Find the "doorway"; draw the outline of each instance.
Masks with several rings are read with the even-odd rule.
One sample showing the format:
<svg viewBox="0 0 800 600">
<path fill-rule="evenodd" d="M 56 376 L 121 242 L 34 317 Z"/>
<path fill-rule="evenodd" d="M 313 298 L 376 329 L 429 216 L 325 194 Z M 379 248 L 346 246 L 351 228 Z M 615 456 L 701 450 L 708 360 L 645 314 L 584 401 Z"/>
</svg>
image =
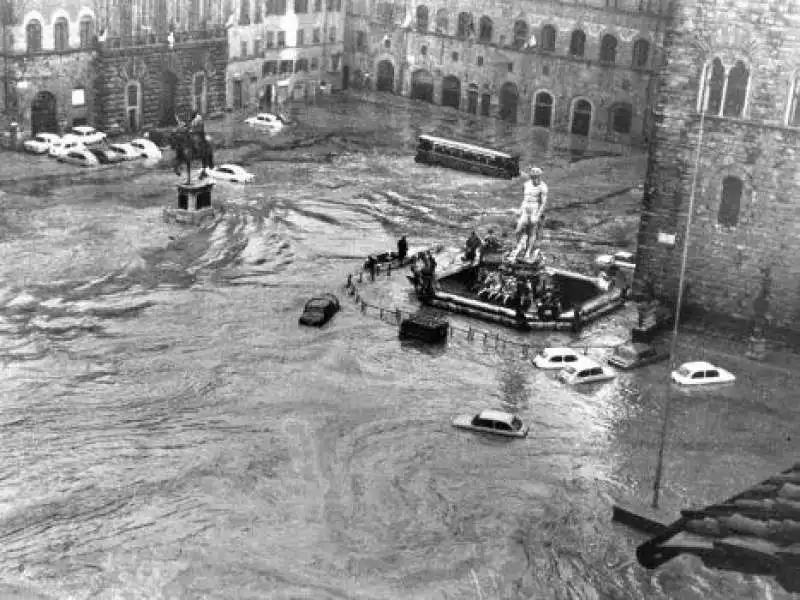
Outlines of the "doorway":
<svg viewBox="0 0 800 600">
<path fill-rule="evenodd" d="M 57 108 L 56 98 L 51 92 L 43 91 L 37 94 L 33 101 L 31 109 L 31 127 L 33 136 L 41 132 L 58 133 Z"/>
</svg>

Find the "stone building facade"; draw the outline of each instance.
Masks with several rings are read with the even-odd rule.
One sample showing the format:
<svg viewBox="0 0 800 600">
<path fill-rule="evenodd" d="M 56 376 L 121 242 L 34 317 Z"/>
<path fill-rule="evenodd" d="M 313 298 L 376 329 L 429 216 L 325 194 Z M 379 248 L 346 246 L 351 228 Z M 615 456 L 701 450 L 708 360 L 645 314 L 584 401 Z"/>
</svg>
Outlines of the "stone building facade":
<svg viewBox="0 0 800 600">
<path fill-rule="evenodd" d="M 185 121 L 192 110 L 207 114 L 223 111 L 225 101 L 225 68 L 228 52 L 226 31 L 223 25 L 225 16 L 222 3 L 203 0 L 187 3 L 176 0 L 126 0 L 108 5 L 105 12 L 104 32 L 97 45 L 94 86 L 96 101 L 95 124 L 102 129 L 134 132 L 147 127 L 176 125 L 176 117 Z"/>
<path fill-rule="evenodd" d="M 14 3 L 14 13 L 5 14 L 3 46 L 3 88 L 0 94 L 0 106 L 7 121 L 16 121 L 24 132 L 57 131 L 89 121 L 94 109 L 93 76 L 94 40 L 97 24 L 97 5 L 90 0 L 32 1 Z"/>
<path fill-rule="evenodd" d="M 341 77 L 345 16 L 342 0 L 274 0 L 264 3 L 259 0 L 234 0 L 233 25 L 229 29 L 229 59 L 227 77 L 228 107 L 235 109 L 265 110 L 274 103 L 311 96 L 328 86 L 338 87 Z"/>
<path fill-rule="evenodd" d="M 348 82 L 452 107 L 462 111 L 627 143 L 640 143 L 648 136 L 650 103 L 661 58 L 660 50 L 670 7 L 667 0 L 590 0 L 579 5 L 552 0 L 534 5 L 517 1 L 420 3 L 414 6 L 368 0 L 353 0 L 349 16 L 345 49 L 345 74 Z"/>
<path fill-rule="evenodd" d="M 707 1 L 680 6 L 667 36 L 666 65 L 654 109 L 656 125 L 645 189 L 635 284 L 638 290 L 676 300 L 684 243 L 687 251 L 685 303 L 703 310 L 781 328 L 800 329 L 800 268 L 796 260 L 800 252 L 800 221 L 797 209 L 800 176 L 797 161 L 800 149 L 800 16 L 794 3 L 785 0 L 775 3 L 740 3 L 730 6 Z M 691 203 L 693 207 L 688 237 L 685 233 Z"/>
</svg>

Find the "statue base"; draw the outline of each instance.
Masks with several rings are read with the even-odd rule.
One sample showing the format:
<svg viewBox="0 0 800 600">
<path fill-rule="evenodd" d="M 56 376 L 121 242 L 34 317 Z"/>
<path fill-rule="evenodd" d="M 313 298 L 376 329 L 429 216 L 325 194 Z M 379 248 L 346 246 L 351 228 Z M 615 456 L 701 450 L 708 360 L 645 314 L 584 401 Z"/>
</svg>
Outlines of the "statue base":
<svg viewBox="0 0 800 600">
<path fill-rule="evenodd" d="M 211 192 L 214 185 L 213 182 L 200 182 L 196 183 L 186 183 L 178 184 L 177 206 L 165 208 L 163 214 L 164 221 L 190 225 L 198 225 L 209 219 L 213 220 L 214 214 L 211 199 Z"/>
<path fill-rule="evenodd" d="M 215 213 L 211 207 L 198 210 L 189 210 L 174 208 L 165 208 L 162 214 L 164 222 L 196 226 L 200 225 L 207 221 L 214 221 Z"/>
</svg>

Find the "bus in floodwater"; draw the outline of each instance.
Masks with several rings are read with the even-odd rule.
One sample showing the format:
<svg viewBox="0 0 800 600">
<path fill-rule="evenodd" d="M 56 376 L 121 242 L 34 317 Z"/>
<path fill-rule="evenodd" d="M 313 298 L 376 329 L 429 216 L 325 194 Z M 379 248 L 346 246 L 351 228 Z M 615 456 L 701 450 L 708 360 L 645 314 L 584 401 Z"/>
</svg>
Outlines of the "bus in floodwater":
<svg viewBox="0 0 800 600">
<path fill-rule="evenodd" d="M 519 156 L 473 145 L 428 135 L 420 135 L 418 141 L 415 162 L 436 165 L 440 165 L 459 170 L 477 172 L 488 175 L 510 179 L 520 175 Z"/>
</svg>

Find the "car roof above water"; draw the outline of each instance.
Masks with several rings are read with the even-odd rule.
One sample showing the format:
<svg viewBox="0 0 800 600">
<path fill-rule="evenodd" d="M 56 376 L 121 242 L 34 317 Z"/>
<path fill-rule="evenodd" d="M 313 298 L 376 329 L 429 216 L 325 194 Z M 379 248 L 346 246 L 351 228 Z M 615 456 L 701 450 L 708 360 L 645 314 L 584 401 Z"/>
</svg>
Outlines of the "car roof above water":
<svg viewBox="0 0 800 600">
<path fill-rule="evenodd" d="M 513 414 L 500 411 L 492 409 L 488 409 L 479 413 L 478 417 L 485 420 L 489 420 L 503 422 L 511 425 L 515 416 Z"/>
</svg>

